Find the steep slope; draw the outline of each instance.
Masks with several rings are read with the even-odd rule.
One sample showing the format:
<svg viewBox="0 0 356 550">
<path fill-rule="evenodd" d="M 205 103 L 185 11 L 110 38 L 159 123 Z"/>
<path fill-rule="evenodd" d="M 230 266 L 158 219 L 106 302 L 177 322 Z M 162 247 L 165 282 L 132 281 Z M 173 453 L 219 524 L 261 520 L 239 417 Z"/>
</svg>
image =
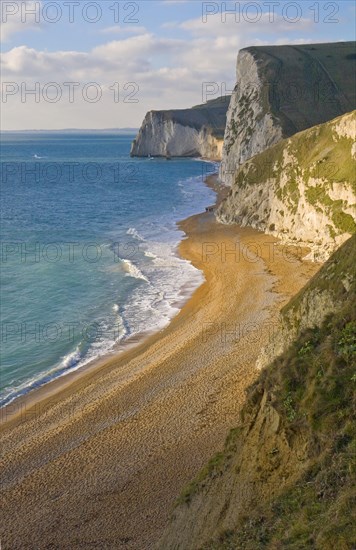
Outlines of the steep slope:
<svg viewBox="0 0 356 550">
<path fill-rule="evenodd" d="M 156 156 L 206 157 L 213 159 L 221 159 L 223 140 L 226 123 L 226 115 L 230 100 L 230 96 L 226 96 L 189 109 L 160 111 L 150 111 L 146 116 L 131 149 L 131 156 L 145 157 L 149 155 Z"/>
<path fill-rule="evenodd" d="M 356 42 L 340 42 L 336 43 L 278 46 L 251 47 L 240 50 L 237 61 L 237 83 L 229 106 L 220 174 L 221 179 L 229 186 L 233 183 L 236 170 L 243 162 L 283 139 L 303 130 L 330 120 L 342 114 L 356 109 Z"/>
<path fill-rule="evenodd" d="M 276 236 L 284 242 L 308 246 L 312 251 L 313 259 L 324 260 L 343 242 L 356 231 L 356 110 L 329 122 L 304 131 L 282 141 L 244 163 L 237 172 L 232 188 L 228 196 L 217 211 L 217 219 L 223 223 L 237 223 L 242 226 L 250 226 Z"/>
<path fill-rule="evenodd" d="M 173 512 L 171 522 L 159 546 L 163 550 L 223 550 L 272 550 L 312 548 L 316 550 L 352 550 L 355 539 L 351 513 L 355 500 L 354 481 L 355 424 L 353 420 L 355 402 L 356 364 L 356 236 L 353 236 L 334 254 L 305 288 L 283 310 L 281 322 L 285 335 L 290 330 L 294 340 L 261 374 L 256 383 L 249 389 L 238 427 L 230 432 L 224 448 L 182 493 Z M 308 318 L 317 303 L 318 308 L 308 329 L 300 320 Z"/>
</svg>

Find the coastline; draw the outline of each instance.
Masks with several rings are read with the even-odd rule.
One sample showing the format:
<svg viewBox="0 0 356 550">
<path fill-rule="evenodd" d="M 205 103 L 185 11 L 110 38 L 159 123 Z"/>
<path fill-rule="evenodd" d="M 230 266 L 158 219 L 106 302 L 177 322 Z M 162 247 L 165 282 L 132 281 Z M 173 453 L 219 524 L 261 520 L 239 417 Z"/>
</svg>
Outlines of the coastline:
<svg viewBox="0 0 356 550">
<path fill-rule="evenodd" d="M 87 373 L 102 367 L 114 358 L 121 357 L 121 354 L 134 349 L 134 348 L 143 344 L 150 338 L 161 333 L 166 327 L 162 329 L 145 331 L 136 333 L 117 344 L 110 352 L 91 361 L 76 369 L 71 370 L 42 384 L 37 386 L 12 400 L 10 403 L 0 407 L 0 426 L 16 417 L 24 411 L 33 406 L 38 407 L 41 402 L 52 396 L 71 385 L 75 381 L 79 379 Z M 216 196 L 215 206 L 219 205 L 228 192 L 228 188 L 219 185 L 217 180 L 218 174 L 211 174 L 205 178 L 204 184 L 215 192 Z M 181 310 L 194 293 L 197 287 L 194 290 L 181 288 L 182 299 L 172 304 Z M 182 221 L 178 221 L 177 226 L 184 234 L 184 229 L 181 228 Z M 181 257 L 178 249 L 176 254 Z M 169 324 L 170 324 L 175 317 L 172 317 Z"/>
<path fill-rule="evenodd" d="M 171 318 L 169 324 L 162 329 L 144 331 L 136 333 L 117 344 L 112 351 L 85 364 L 76 369 L 71 370 L 40 385 L 21 394 L 9 403 L 0 408 L 0 430 L 2 424 L 9 422 L 21 415 L 25 411 L 34 407 L 38 410 L 43 402 L 45 407 L 48 398 L 52 398 L 59 392 L 69 387 L 83 376 L 103 367 L 116 358 L 121 358 L 123 354 L 130 352 L 136 348 L 147 343 L 162 333 L 179 313 L 192 296 L 198 287 L 194 287 L 193 293 L 191 289 L 181 289 L 182 298 L 174 304 L 179 310 L 176 316 Z M 227 194 L 228 188 L 218 184 L 218 173 L 209 175 L 205 178 L 204 183 L 207 187 L 211 188 L 216 194 L 215 207 L 217 207 Z M 177 228 L 185 233 L 183 226 L 184 220 L 177 221 Z M 180 257 L 179 245 L 176 254 Z"/>
<path fill-rule="evenodd" d="M 61 378 L 30 394 L 0 427 L 4 457 L 3 492 L 6 503 L 2 539 L 9 547 L 20 548 L 23 540 L 40 549 L 51 543 L 73 548 L 89 547 L 92 541 L 103 541 L 100 547 L 111 548 L 114 540 L 117 548 L 144 549 L 153 547 L 166 523 L 175 499 L 182 488 L 222 445 L 228 429 L 236 425 L 245 390 L 256 378 L 255 362 L 261 347 L 271 338 L 280 307 L 305 284 L 319 267 L 301 260 L 299 252 L 286 259 L 282 248 L 274 245 L 276 239 L 253 230 L 217 224 L 212 213 L 202 213 L 179 223 L 186 236 L 179 246 L 179 254 L 205 273 L 205 281 L 186 302 L 168 326 L 117 356 L 99 361 L 94 367 Z"/>
</svg>

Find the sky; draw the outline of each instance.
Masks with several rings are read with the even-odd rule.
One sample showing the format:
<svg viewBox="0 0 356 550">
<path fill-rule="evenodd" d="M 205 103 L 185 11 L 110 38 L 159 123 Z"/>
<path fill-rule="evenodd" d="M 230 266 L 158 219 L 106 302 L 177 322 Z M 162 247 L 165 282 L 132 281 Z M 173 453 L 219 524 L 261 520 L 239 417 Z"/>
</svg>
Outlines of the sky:
<svg viewBox="0 0 356 550">
<path fill-rule="evenodd" d="M 254 45 L 295 44 L 355 40 L 355 3 L 351 0 L 326 1 L 304 0 L 296 2 L 285 0 L 266 0 L 231 2 L 188 0 L 162 0 L 122 1 L 108 0 L 12 1 L 0 0 L 2 29 L 1 36 L 1 130 L 78 128 L 93 129 L 139 127 L 147 111 L 189 107 L 231 92 L 234 86 L 237 54 L 241 48 Z"/>
</svg>

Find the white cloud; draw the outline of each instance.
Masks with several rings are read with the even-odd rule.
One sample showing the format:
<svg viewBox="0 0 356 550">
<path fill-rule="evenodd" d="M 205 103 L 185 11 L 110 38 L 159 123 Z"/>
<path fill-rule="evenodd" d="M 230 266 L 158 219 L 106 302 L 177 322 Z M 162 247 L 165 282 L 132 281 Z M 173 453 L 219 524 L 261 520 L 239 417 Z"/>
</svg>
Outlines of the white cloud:
<svg viewBox="0 0 356 550">
<path fill-rule="evenodd" d="M 115 39 L 96 46 L 89 51 L 62 51 L 48 52 L 23 45 L 13 48 L 1 56 L 3 82 L 27 82 L 29 89 L 35 83 L 57 82 L 61 86 L 66 82 L 80 82 L 74 104 L 62 99 L 57 103 L 35 102 L 32 96 L 23 104 L 18 96 L 9 97 L 8 102 L 3 104 L 4 128 L 40 128 L 139 126 L 147 110 L 156 109 L 182 108 L 202 102 L 202 83 L 217 82 L 221 89 L 232 90 L 235 83 L 235 67 L 238 50 L 249 45 L 255 45 L 308 42 L 303 38 L 311 23 L 304 19 L 294 26 L 278 18 L 273 25 L 265 16 L 256 24 L 245 22 L 236 24 L 233 18 L 225 23 L 218 16 L 209 18 L 205 25 L 201 19 L 192 19 L 178 25 L 183 38 L 162 37 L 138 27 L 132 27 L 132 31 L 139 29 L 140 34 L 129 35 L 130 30 L 117 27 L 109 27 L 100 31 L 105 34 L 118 33 Z M 104 89 L 101 103 L 90 103 L 83 100 L 81 90 L 89 82 L 97 82 Z M 136 96 L 140 103 L 126 103 L 122 100 L 132 91 L 124 89 L 125 83 L 134 82 L 140 88 Z M 120 85 L 120 103 L 114 103 L 113 94 L 109 87 L 116 82 Z"/>
<path fill-rule="evenodd" d="M 40 15 L 42 7 L 42 1 L 28 0 L 15 0 L 10 2 L 1 2 L 1 42 L 7 42 L 14 34 L 28 30 L 40 30 Z"/>
</svg>

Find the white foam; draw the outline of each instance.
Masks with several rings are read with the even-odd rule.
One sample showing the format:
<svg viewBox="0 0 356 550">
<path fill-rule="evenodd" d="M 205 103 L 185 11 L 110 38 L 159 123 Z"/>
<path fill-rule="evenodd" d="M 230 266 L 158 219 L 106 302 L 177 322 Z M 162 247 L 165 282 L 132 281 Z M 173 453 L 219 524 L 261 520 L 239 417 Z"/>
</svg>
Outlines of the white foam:
<svg viewBox="0 0 356 550">
<path fill-rule="evenodd" d="M 126 276 L 132 277 L 138 279 L 145 280 L 143 281 L 150 282 L 147 278 L 141 271 L 138 267 L 129 260 L 125 259 L 121 261 L 124 265 L 124 269 L 126 272 Z"/>
<path fill-rule="evenodd" d="M 124 321 L 120 313 L 120 308 L 119 304 L 114 304 L 113 308 L 112 308 L 115 313 L 117 313 L 117 319 L 118 339 L 120 339 L 127 334 L 127 332 Z"/>
<path fill-rule="evenodd" d="M 154 259 L 158 258 L 157 257 L 153 252 L 149 251 L 144 251 L 144 255 L 149 258 Z"/>
<path fill-rule="evenodd" d="M 28 393 L 32 390 L 40 387 L 52 380 L 53 380 L 77 369 L 81 367 L 81 354 L 78 346 L 75 351 L 70 353 L 62 358 L 62 361 L 54 367 L 43 372 L 37 374 L 25 382 L 15 387 L 8 387 L 0 399 L 0 407 L 10 404 L 17 398 Z"/>
<path fill-rule="evenodd" d="M 70 368 L 78 364 L 81 358 L 81 354 L 78 346 L 75 351 L 63 357 L 61 365 L 62 366 L 66 368 Z"/>
<path fill-rule="evenodd" d="M 144 241 L 140 246 L 140 253 L 135 258 L 136 267 L 143 271 L 150 284 L 136 287 L 122 305 L 120 312 L 130 335 L 140 332 L 158 331 L 164 328 L 179 311 L 184 301 L 204 282 L 204 275 L 188 261 L 181 258 L 177 255 L 177 247 L 181 241 L 183 234 L 177 227 L 176 221 L 202 211 L 204 203 L 211 203 L 214 193 L 211 189 L 202 185 L 201 175 L 177 181 L 178 188 L 185 197 L 185 205 L 181 206 L 178 212 L 172 215 L 172 211 L 167 212 L 139 227 L 139 235 L 143 235 Z M 198 192 L 198 201 L 191 201 Z"/>
<path fill-rule="evenodd" d="M 134 238 L 142 242 L 146 240 L 140 235 L 136 229 L 136 228 L 132 227 L 134 228 L 130 228 L 127 230 L 127 234 L 132 236 Z"/>
<path fill-rule="evenodd" d="M 145 267 L 145 272 L 148 276 L 151 285 L 136 288 L 123 306 L 121 313 L 124 319 L 125 325 L 129 327 L 129 335 L 141 332 L 162 330 L 179 311 L 183 298 L 190 294 L 204 282 L 204 275 L 189 262 L 180 258 L 176 254 L 176 243 L 166 243 L 150 241 L 148 254 L 153 259 Z"/>
</svg>

